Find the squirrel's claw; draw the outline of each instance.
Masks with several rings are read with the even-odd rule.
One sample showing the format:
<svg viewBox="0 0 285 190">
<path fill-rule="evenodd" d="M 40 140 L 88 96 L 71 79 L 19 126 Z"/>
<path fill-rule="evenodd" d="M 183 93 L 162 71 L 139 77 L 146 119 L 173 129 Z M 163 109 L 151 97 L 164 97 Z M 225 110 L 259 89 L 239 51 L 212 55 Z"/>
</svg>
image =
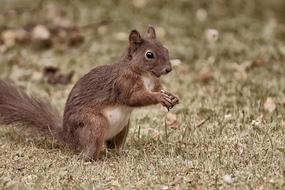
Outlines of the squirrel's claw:
<svg viewBox="0 0 285 190">
<path fill-rule="evenodd" d="M 160 90 L 160 92 L 166 95 L 167 95 L 168 98 L 166 99 L 170 100 L 171 106 L 168 107 L 167 105 L 166 107 L 168 111 L 173 108 L 176 104 L 179 104 L 179 100 L 178 97 L 170 93 L 163 90 Z"/>
</svg>

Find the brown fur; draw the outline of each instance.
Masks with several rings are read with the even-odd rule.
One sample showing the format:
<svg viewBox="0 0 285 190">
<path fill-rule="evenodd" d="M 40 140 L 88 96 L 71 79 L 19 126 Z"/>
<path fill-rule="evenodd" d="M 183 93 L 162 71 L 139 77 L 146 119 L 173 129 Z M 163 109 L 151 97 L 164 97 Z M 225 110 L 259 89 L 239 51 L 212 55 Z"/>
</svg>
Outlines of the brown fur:
<svg viewBox="0 0 285 190">
<path fill-rule="evenodd" d="M 105 138 L 108 131 L 113 127 L 109 126 L 108 119 L 104 114 L 104 109 L 108 107 L 114 108 L 122 106 L 128 109 L 160 103 L 169 109 L 179 102 L 177 97 L 169 93 L 162 92 L 159 77 L 171 71 L 171 66 L 169 60 L 168 50 L 164 47 L 156 39 L 154 27 L 148 27 L 148 39 L 143 39 L 136 30 L 131 31 L 129 38 L 129 46 L 123 57 L 116 64 L 100 66 L 95 68 L 85 75 L 75 84 L 68 97 L 66 104 L 62 121 L 59 113 L 49 103 L 42 99 L 31 97 L 3 81 L 0 82 L 0 122 L 6 124 L 20 123 L 37 129 L 44 134 L 51 134 L 58 140 L 82 150 L 86 159 L 97 159 L 100 151 L 104 142 L 107 141 L 110 148 L 115 148 L 119 151 L 123 146 L 128 132 L 129 122 L 114 136 L 110 139 Z M 155 78 L 154 87 L 152 91 L 147 89 L 142 78 L 144 74 L 149 74 Z M 155 56 L 150 59 L 144 55 L 150 50 Z M 123 112 L 119 112 L 120 117 Z"/>
<path fill-rule="evenodd" d="M 27 95 L 23 90 L 19 89 L 12 85 L 4 81 L 0 80 L 0 124 L 23 124 L 30 127 L 37 126 L 39 132 L 44 135 L 48 135 L 58 140 L 60 140 L 62 124 L 61 115 L 58 110 L 51 105 L 48 101 L 42 98 L 35 97 Z"/>
</svg>

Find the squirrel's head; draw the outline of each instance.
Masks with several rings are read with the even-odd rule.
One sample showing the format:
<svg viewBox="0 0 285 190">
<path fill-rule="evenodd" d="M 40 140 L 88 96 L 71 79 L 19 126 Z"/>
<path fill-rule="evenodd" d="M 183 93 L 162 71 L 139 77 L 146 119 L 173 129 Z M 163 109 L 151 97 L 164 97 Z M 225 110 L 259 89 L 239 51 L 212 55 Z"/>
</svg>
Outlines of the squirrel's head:
<svg viewBox="0 0 285 190">
<path fill-rule="evenodd" d="M 151 26 L 149 26 L 147 32 L 147 38 L 142 38 L 140 34 L 137 30 L 132 30 L 129 36 L 129 40 L 128 55 L 129 56 L 131 60 L 131 64 L 135 64 L 136 68 L 138 68 L 140 71 L 149 73 L 156 76 L 156 77 L 160 77 L 160 76 L 168 73 L 171 72 L 172 68 L 170 63 L 168 49 L 161 44 L 156 38 L 156 34 L 155 29 Z"/>
</svg>

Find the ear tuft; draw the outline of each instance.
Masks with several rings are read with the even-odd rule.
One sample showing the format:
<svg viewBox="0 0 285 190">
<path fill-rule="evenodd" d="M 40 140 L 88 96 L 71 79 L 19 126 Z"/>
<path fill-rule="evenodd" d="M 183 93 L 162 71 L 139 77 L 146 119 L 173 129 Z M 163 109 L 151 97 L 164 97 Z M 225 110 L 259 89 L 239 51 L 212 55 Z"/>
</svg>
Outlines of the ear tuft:
<svg viewBox="0 0 285 190">
<path fill-rule="evenodd" d="M 129 36 L 129 42 L 130 46 L 142 43 L 142 39 L 140 33 L 136 30 L 132 30 Z"/>
<path fill-rule="evenodd" d="M 147 30 L 147 34 L 148 38 L 152 39 L 156 39 L 156 34 L 155 30 L 153 26 L 149 25 Z"/>
</svg>

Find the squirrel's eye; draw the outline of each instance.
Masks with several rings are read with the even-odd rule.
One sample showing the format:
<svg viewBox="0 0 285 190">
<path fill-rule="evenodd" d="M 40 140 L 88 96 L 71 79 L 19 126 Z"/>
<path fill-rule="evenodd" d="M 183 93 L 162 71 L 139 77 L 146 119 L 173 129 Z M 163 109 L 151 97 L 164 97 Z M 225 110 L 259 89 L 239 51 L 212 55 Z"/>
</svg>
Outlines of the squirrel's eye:
<svg viewBox="0 0 285 190">
<path fill-rule="evenodd" d="M 145 54 L 146 59 L 154 59 L 154 53 L 150 51 L 147 51 Z"/>
</svg>

